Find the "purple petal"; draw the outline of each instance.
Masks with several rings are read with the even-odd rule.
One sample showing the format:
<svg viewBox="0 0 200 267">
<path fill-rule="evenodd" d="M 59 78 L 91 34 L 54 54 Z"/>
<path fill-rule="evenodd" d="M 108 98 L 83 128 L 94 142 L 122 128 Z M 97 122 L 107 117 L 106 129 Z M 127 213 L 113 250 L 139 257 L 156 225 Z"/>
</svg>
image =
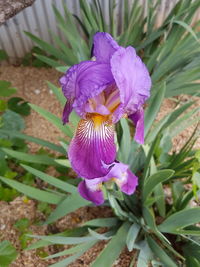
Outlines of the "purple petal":
<svg viewBox="0 0 200 267">
<path fill-rule="evenodd" d="M 106 167 L 111 169 L 110 170 L 108 174 L 103 178 L 101 179 L 104 181 L 109 181 L 109 180 L 114 178 L 115 181 L 120 188 L 122 192 L 123 192 L 129 195 L 133 193 L 135 191 L 136 187 L 138 184 L 138 179 L 128 168 L 129 166 L 120 162 L 116 162 L 112 168 L 112 166 L 108 166 Z"/>
<path fill-rule="evenodd" d="M 67 99 L 74 99 L 73 107 L 80 116 L 84 118 L 85 112 L 85 105 L 88 99 L 96 96 L 100 94 L 108 85 L 114 81 L 110 68 L 109 64 L 102 63 L 98 63 L 94 61 L 84 61 L 79 64 L 72 66 L 74 67 L 69 68 L 65 75 L 59 80 L 62 86 L 63 93 Z"/>
<path fill-rule="evenodd" d="M 94 116 L 85 120 L 80 121 L 75 135 L 71 142 L 68 155 L 71 162 L 72 168 L 76 171 L 79 176 L 89 179 L 105 176 L 109 170 L 105 169 L 102 163 L 108 164 L 112 163 L 115 159 L 116 155 L 116 150 L 114 140 L 114 126 L 107 121 L 106 122 L 103 116 L 98 115 L 94 115 Z"/>
<path fill-rule="evenodd" d="M 129 115 L 135 112 L 143 105 L 146 100 L 150 95 L 151 80 L 147 69 L 143 62 L 141 61 L 140 57 L 136 55 L 135 49 L 132 47 L 128 47 L 126 48 L 120 47 L 113 55 L 111 59 L 111 70 L 118 88 L 120 92 L 121 105 L 119 106 L 120 112 L 116 110 L 116 120 L 119 120 L 121 115 L 123 110 L 125 112 Z"/>
<path fill-rule="evenodd" d="M 127 178 L 126 182 L 122 183 L 120 186 L 121 191 L 125 193 L 126 194 L 130 195 L 133 194 L 138 184 L 138 177 L 133 174 L 130 170 L 127 170 Z"/>
<path fill-rule="evenodd" d="M 102 104 L 105 102 L 105 98 L 104 93 L 102 93 L 97 96 L 93 97 L 93 98 L 88 100 L 87 104 L 85 105 L 85 109 L 86 113 L 97 113 L 103 115 L 109 115 L 110 113 L 110 112 L 106 106 Z"/>
<path fill-rule="evenodd" d="M 126 173 L 126 170 L 127 172 L 129 166 L 123 163 L 119 162 L 114 162 L 113 164 L 107 165 L 107 168 L 111 169 L 110 170 L 108 174 L 107 173 L 107 178 L 113 178 L 120 179 L 122 174 L 122 173 Z M 104 163 L 104 168 L 106 168 L 105 164 Z"/>
<path fill-rule="evenodd" d="M 115 40 L 114 40 L 110 34 L 103 32 L 99 32 L 95 34 L 93 39 L 94 45 L 93 56 L 95 56 L 97 62 L 108 63 L 110 63 L 110 60 L 113 54 L 119 47 L 119 46 Z"/>
<path fill-rule="evenodd" d="M 136 141 L 141 144 L 144 144 L 144 112 L 142 106 L 139 110 L 129 116 L 129 117 L 133 122 L 135 126 L 135 135 L 134 137 L 135 141 Z"/>
<path fill-rule="evenodd" d="M 72 108 L 73 103 L 73 99 L 67 99 L 67 101 L 64 108 L 63 112 L 62 121 L 63 119 L 63 124 L 65 124 L 69 122 L 69 116 L 72 111 L 73 107 Z"/>
<path fill-rule="evenodd" d="M 95 184 L 96 181 L 93 180 L 100 180 L 98 179 L 94 179 L 92 180 L 85 180 L 80 182 L 78 186 L 78 190 L 80 195 L 87 200 L 92 202 L 96 205 L 100 205 L 104 202 L 104 198 L 103 193 L 101 189 L 99 183 Z M 93 182 L 92 186 L 91 184 L 90 186 L 90 182 Z"/>
</svg>

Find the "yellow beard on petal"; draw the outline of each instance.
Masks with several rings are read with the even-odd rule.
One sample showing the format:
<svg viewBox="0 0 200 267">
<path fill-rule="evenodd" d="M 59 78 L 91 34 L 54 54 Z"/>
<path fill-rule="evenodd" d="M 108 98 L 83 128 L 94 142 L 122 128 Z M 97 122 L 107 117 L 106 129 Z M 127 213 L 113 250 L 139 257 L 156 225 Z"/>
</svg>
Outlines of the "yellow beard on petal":
<svg viewBox="0 0 200 267">
<path fill-rule="evenodd" d="M 102 126 L 102 123 L 103 125 L 106 121 L 109 125 L 110 124 L 109 120 L 109 116 L 105 116 L 98 114 L 94 113 L 96 114 L 89 115 L 92 117 L 90 117 L 92 120 L 94 124 L 94 128 L 95 130 L 99 130 Z"/>
</svg>

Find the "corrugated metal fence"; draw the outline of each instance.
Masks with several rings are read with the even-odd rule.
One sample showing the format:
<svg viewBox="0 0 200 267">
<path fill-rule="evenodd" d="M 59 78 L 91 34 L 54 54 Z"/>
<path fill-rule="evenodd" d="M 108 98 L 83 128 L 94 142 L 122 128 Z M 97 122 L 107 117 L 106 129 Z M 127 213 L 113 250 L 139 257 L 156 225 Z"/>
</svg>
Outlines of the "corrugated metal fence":
<svg viewBox="0 0 200 267">
<path fill-rule="evenodd" d="M 6 51 L 12 61 L 18 58 L 22 58 L 34 45 L 32 41 L 24 34 L 24 30 L 30 32 L 36 35 L 42 39 L 53 44 L 54 43 L 50 34 L 49 29 L 59 36 L 62 40 L 63 37 L 59 29 L 56 25 L 55 17 L 53 12 L 52 5 L 53 3 L 63 15 L 62 0 L 36 0 L 32 6 L 25 9 L 18 14 L 14 17 L 10 19 L 4 24 L 0 28 L 0 48 Z M 163 0 L 159 8 L 159 12 L 158 23 L 160 23 L 167 14 L 171 8 L 178 0 Z M 70 11 L 76 14 L 79 14 L 79 0 L 64 0 L 68 7 Z M 109 0 L 101 0 L 102 4 L 105 14 L 108 14 L 108 8 Z M 119 12 L 122 7 L 123 0 L 117 0 L 117 8 Z M 148 0 L 139 0 L 142 4 L 146 5 Z M 134 0 L 129 0 L 130 3 Z"/>
</svg>

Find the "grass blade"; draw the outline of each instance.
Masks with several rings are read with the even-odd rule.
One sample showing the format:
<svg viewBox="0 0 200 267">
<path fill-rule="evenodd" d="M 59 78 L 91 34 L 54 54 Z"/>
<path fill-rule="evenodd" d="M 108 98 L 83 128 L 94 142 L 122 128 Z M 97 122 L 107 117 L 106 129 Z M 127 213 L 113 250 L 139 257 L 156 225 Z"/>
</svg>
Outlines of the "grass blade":
<svg viewBox="0 0 200 267">
<path fill-rule="evenodd" d="M 25 185 L 14 180 L 13 180 L 0 176 L 0 180 L 20 192 L 27 196 L 37 200 L 51 204 L 58 204 L 61 200 L 62 198 L 59 196 L 55 194 L 38 189 L 35 188 L 27 185 Z"/>
<path fill-rule="evenodd" d="M 148 196 L 151 194 L 154 189 L 158 184 L 167 180 L 174 174 L 174 171 L 169 169 L 165 169 L 165 170 L 158 171 L 158 172 L 152 175 L 145 180 L 143 192 L 143 199 L 144 203 L 146 201 Z"/>
<path fill-rule="evenodd" d="M 78 208 L 86 206 L 90 204 L 91 203 L 87 201 L 82 198 L 78 193 L 75 193 L 65 198 L 50 215 L 47 219 L 45 223 L 46 224 L 47 224 L 51 223 L 64 216 L 78 209 Z"/>
<path fill-rule="evenodd" d="M 149 245 L 149 246 L 158 258 L 164 263 L 166 267 L 178 267 L 178 266 L 168 255 L 157 243 L 158 242 L 156 242 L 149 236 L 147 237 L 147 241 Z"/>
<path fill-rule="evenodd" d="M 129 222 L 126 222 L 122 224 L 122 225 L 119 229 L 116 234 L 111 240 L 108 244 L 103 250 L 97 258 L 91 265 L 91 267 L 103 267 L 101 266 L 111 267 L 114 262 L 118 257 L 124 247 L 125 247 L 126 243 L 126 239 L 130 224 Z"/>
<path fill-rule="evenodd" d="M 54 159 L 48 156 L 44 155 L 40 155 L 30 154 L 22 152 L 20 152 L 10 149 L 4 148 L 2 148 L 0 149 L 8 155 L 23 162 L 26 162 L 35 163 L 47 165 L 54 166 L 60 166 Z"/>
<path fill-rule="evenodd" d="M 20 165 L 29 172 L 38 177 L 44 181 L 66 192 L 71 193 L 77 193 L 77 188 L 74 186 L 68 183 L 62 181 L 55 177 L 49 175 L 36 169 L 26 165 L 22 164 Z"/>
<path fill-rule="evenodd" d="M 46 147 L 50 149 L 58 152 L 62 154 L 64 154 L 67 152 L 60 146 L 42 139 L 31 136 L 25 134 L 20 132 L 7 130 L 1 129 L 0 128 L 0 133 L 8 135 L 11 138 L 15 137 L 20 139 L 35 143 L 40 145 L 44 147 Z"/>
<path fill-rule="evenodd" d="M 171 233 L 172 232 L 190 225 L 192 225 L 200 222 L 200 207 L 195 207 L 197 208 L 186 209 L 175 213 L 166 219 L 163 223 L 158 226 L 158 229 L 163 232 Z"/>
<path fill-rule="evenodd" d="M 33 104 L 29 104 L 33 110 L 34 110 L 45 118 L 49 121 L 60 130 L 69 137 L 71 137 L 73 136 L 73 132 L 69 125 L 63 126 L 61 120 L 62 119 L 60 119 L 56 116 L 50 112 L 40 107 Z"/>
</svg>

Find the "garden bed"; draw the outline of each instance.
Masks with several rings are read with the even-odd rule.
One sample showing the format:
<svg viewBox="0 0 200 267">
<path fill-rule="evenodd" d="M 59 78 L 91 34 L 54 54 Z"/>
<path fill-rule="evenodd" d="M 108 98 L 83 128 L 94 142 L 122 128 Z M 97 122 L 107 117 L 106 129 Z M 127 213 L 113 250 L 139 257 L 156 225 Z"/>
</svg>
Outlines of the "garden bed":
<svg viewBox="0 0 200 267">
<path fill-rule="evenodd" d="M 88 207 L 79 209 L 78 211 L 62 218 L 51 227 L 47 226 L 36 226 L 39 220 L 44 219 L 44 215 L 37 209 L 37 202 L 23 197 L 19 197 L 9 203 L 1 201 L 0 204 L 0 241 L 5 240 L 10 240 L 20 253 L 17 259 L 11 265 L 11 267 L 32 266 L 44 267 L 51 263 L 58 261 L 56 260 L 43 261 L 39 255 L 40 251 L 22 251 L 21 246 L 19 241 L 20 233 L 14 225 L 17 221 L 23 218 L 29 219 L 30 223 L 29 229 L 32 234 L 45 235 L 59 232 L 68 228 L 72 228 L 80 225 L 87 220 L 99 217 L 106 217 L 111 215 L 112 211 L 108 208 L 103 207 L 89 208 Z M 62 114 L 62 108 L 49 89 L 45 81 L 49 81 L 58 86 L 58 80 L 61 74 L 53 69 L 45 68 L 40 69 L 31 67 L 23 67 L 5 66 L 0 68 L 0 79 L 10 81 L 14 87 L 18 88 L 17 96 L 24 98 L 27 101 L 42 107 L 60 117 Z M 30 115 L 25 118 L 26 124 L 25 134 L 30 135 L 50 141 L 54 143 L 58 143 L 58 139 L 62 134 L 55 127 L 40 116 L 36 112 L 32 111 Z M 78 260 L 69 266 L 88 266 L 93 261 L 104 246 L 105 241 L 101 241 L 101 245 L 96 245 L 86 253 Z M 178 151 L 182 147 L 194 130 L 195 126 L 193 126 L 184 131 L 175 138 L 173 144 L 173 151 Z M 158 119 L 160 119 L 174 108 L 175 104 L 174 100 L 166 99 L 161 108 Z M 130 256 L 135 252 L 129 253 L 126 249 L 121 256 L 116 262 L 114 266 L 129 266 L 131 257 Z M 56 253 L 60 248 L 56 246 L 51 246 L 41 253 L 47 252 L 49 254 Z M 30 151 L 33 153 L 37 151 L 39 146 L 30 142 Z M 184 102 L 193 97 L 183 95 L 178 98 L 179 101 Z M 195 145 L 195 148 L 200 148 L 200 137 Z M 200 99 L 194 105 L 200 106 Z"/>
</svg>

